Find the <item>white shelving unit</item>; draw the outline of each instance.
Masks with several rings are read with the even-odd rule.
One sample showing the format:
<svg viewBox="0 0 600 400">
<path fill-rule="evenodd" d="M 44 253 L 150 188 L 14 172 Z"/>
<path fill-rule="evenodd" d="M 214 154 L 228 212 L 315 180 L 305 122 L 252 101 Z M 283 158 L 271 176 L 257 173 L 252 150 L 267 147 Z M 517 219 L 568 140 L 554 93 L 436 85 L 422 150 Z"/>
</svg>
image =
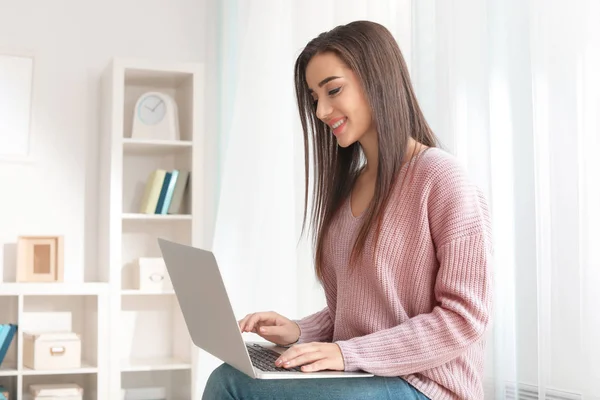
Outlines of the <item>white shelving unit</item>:
<svg viewBox="0 0 600 400">
<path fill-rule="evenodd" d="M 172 63 L 133 59 L 114 59 L 104 73 L 102 84 L 103 113 L 102 118 L 100 198 L 100 265 L 107 265 L 105 279 L 108 284 L 108 309 L 110 328 L 107 370 L 109 375 L 106 399 L 120 399 L 120 389 L 161 386 L 166 388 L 168 400 L 194 400 L 194 376 L 197 352 L 191 341 L 175 295 L 172 290 L 164 293 L 144 292 L 135 289 L 134 268 L 138 257 L 161 257 L 156 238 L 161 237 L 198 246 L 202 243 L 203 177 L 202 159 L 203 151 L 202 113 L 203 105 L 203 67 L 195 63 Z M 178 104 L 180 140 L 159 140 L 131 139 L 131 131 L 135 102 L 145 91 L 162 91 L 172 96 Z M 181 215 L 150 215 L 138 213 L 146 182 L 151 172 L 158 168 L 167 170 L 182 169 L 190 171 Z"/>
<path fill-rule="evenodd" d="M 156 238 L 161 237 L 202 247 L 204 227 L 203 131 L 203 67 L 194 63 L 173 63 L 131 59 L 114 59 L 102 75 L 101 159 L 98 267 L 90 282 L 56 283 L 29 283 L 1 282 L 0 287 L 0 323 L 17 323 L 18 329 L 0 369 L 0 384 L 10 391 L 12 399 L 28 399 L 29 385 L 48 383 L 76 383 L 83 387 L 85 400 L 120 400 L 122 388 L 166 387 L 168 400 L 195 400 L 197 389 L 193 378 L 197 368 L 197 351 L 191 341 L 174 292 L 145 292 L 135 289 L 133 278 L 133 266 L 138 257 L 160 257 L 160 252 Z M 82 349 L 82 368 L 59 370 L 32 370 L 23 366 L 23 332 L 70 331 L 80 334 Z M 181 141 L 131 139 L 133 107 L 139 95 L 150 90 L 163 91 L 173 96 L 178 106 Z M 187 169 L 190 173 L 181 215 L 150 215 L 138 213 L 143 191 L 150 172 L 156 169 Z"/>
<path fill-rule="evenodd" d="M 108 283 L 8 283 L 0 284 L 0 322 L 18 324 L 18 329 L 12 341 L 0 370 L 0 384 L 7 388 L 15 399 L 26 399 L 29 385 L 44 383 L 76 383 L 84 388 L 84 399 L 108 399 L 109 376 L 107 358 L 109 338 L 108 317 Z M 82 349 L 82 362 L 80 368 L 60 370 L 33 370 L 23 366 L 23 332 L 70 331 L 80 334 Z"/>
</svg>

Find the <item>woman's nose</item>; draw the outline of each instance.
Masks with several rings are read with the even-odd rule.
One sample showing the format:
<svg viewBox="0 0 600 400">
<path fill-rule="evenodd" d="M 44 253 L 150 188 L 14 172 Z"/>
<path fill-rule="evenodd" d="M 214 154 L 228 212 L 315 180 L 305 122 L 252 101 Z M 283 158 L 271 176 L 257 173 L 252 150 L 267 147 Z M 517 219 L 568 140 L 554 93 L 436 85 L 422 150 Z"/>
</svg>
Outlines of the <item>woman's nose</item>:
<svg viewBox="0 0 600 400">
<path fill-rule="evenodd" d="M 332 112 L 332 108 L 328 101 L 320 101 L 317 103 L 317 107 L 316 114 L 317 116 L 320 120 L 325 121 L 329 118 Z"/>
</svg>

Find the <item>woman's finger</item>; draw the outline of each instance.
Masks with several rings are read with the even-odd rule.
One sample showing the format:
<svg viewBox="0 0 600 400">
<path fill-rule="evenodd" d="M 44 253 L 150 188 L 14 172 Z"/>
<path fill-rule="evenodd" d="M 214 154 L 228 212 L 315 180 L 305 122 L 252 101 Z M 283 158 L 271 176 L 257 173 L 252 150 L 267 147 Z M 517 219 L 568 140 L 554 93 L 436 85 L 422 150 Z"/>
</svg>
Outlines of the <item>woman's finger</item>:
<svg viewBox="0 0 600 400">
<path fill-rule="evenodd" d="M 333 369 L 331 365 L 330 365 L 332 360 L 328 358 L 321 358 L 311 363 L 301 366 L 301 371 L 304 372 L 315 372 L 325 370 Z"/>
<path fill-rule="evenodd" d="M 295 345 L 283 352 L 280 356 L 276 361 L 276 365 L 280 365 L 297 357 L 305 353 L 309 353 L 313 352 L 318 351 L 319 347 L 319 343 L 307 343 Z"/>
<path fill-rule="evenodd" d="M 241 320 L 240 320 L 238 324 L 241 331 L 243 332 L 248 320 L 252 315 L 253 314 L 248 314 Z"/>
<path fill-rule="evenodd" d="M 256 323 L 253 330 L 253 333 L 260 333 L 260 328 L 265 325 L 265 322 L 266 321 L 262 320 Z"/>
<path fill-rule="evenodd" d="M 254 313 L 248 318 L 244 331 L 247 332 L 252 332 L 254 329 L 255 325 L 260 319 L 260 314 L 258 313 Z"/>
<path fill-rule="evenodd" d="M 248 320 L 246 326 L 246 331 L 248 332 L 252 332 L 256 333 L 258 328 L 258 325 L 263 323 L 266 322 L 268 323 L 268 315 L 265 314 L 267 313 L 260 312 L 258 313 L 254 313 Z"/>
<path fill-rule="evenodd" d="M 291 368 L 307 364 L 312 363 L 323 358 L 324 354 L 318 350 L 314 352 L 307 352 L 285 362 L 280 366 L 284 368 Z"/>
<path fill-rule="evenodd" d="M 238 323 L 242 332 L 251 332 L 258 333 L 259 326 L 267 326 L 276 325 L 278 314 L 271 312 L 259 312 L 253 313 L 247 315 Z"/>
</svg>

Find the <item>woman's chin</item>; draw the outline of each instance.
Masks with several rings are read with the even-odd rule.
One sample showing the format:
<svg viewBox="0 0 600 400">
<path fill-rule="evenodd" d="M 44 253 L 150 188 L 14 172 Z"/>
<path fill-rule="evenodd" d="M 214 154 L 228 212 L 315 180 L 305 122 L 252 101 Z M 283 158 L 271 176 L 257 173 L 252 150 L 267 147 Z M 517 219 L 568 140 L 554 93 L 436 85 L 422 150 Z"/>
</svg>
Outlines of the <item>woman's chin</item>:
<svg viewBox="0 0 600 400">
<path fill-rule="evenodd" d="M 336 138 L 337 140 L 338 146 L 344 148 L 348 147 L 354 143 L 356 141 L 350 140 L 348 140 L 348 138 L 341 135 Z"/>
</svg>

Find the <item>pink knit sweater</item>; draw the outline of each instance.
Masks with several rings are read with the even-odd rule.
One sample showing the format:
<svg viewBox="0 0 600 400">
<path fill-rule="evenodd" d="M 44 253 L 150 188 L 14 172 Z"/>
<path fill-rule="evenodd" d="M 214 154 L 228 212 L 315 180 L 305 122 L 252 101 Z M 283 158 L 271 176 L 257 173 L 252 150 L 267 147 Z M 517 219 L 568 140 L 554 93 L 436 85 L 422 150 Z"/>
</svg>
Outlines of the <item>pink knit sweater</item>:
<svg viewBox="0 0 600 400">
<path fill-rule="evenodd" d="M 364 370 L 381 376 L 401 376 L 432 400 L 456 399 L 483 400 L 484 336 L 492 308 L 491 274 L 492 248 L 490 218 L 486 201 L 478 187 L 471 182 L 462 167 L 452 156 L 437 148 L 430 148 L 412 161 L 408 176 L 406 164 L 402 171 L 385 214 L 376 259 L 373 263 L 372 236 L 368 239 L 363 259 L 354 272 L 348 270 L 349 254 L 361 223 L 361 216 L 352 216 L 349 199 L 341 207 L 327 235 L 324 256 L 324 286 L 327 308 L 297 321 L 301 331 L 300 343 L 319 341 L 337 343 L 341 349 L 346 371 Z M 402 187 L 399 182 L 412 175 Z"/>
</svg>

